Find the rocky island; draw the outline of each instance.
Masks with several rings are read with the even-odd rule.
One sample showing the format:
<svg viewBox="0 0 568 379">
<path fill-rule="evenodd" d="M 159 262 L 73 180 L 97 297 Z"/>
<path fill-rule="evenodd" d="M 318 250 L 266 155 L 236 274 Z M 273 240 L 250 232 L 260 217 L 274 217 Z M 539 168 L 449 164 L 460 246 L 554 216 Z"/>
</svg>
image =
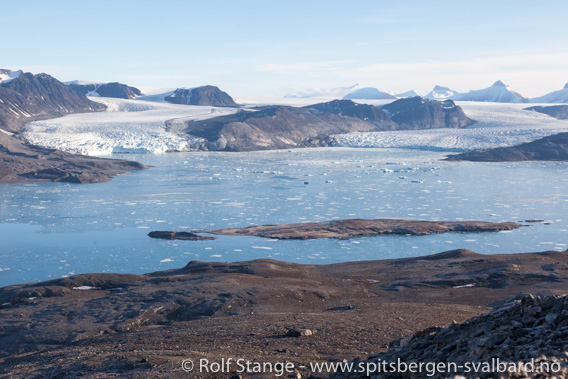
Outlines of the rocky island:
<svg viewBox="0 0 568 379">
<path fill-rule="evenodd" d="M 372 220 L 360 219 L 346 219 L 329 221 L 274 225 L 252 226 L 235 228 L 196 230 L 192 233 L 183 232 L 155 231 L 150 233 L 149 237 L 168 239 L 198 239 L 200 233 L 205 233 L 219 235 L 244 236 L 255 236 L 273 239 L 306 239 L 329 238 L 345 239 L 368 236 L 389 235 L 427 235 L 436 233 L 455 232 L 480 232 L 512 230 L 522 225 L 511 222 L 498 223 L 478 221 L 461 221 L 457 222 L 439 221 L 424 221 L 393 219 L 376 219 Z"/>
</svg>

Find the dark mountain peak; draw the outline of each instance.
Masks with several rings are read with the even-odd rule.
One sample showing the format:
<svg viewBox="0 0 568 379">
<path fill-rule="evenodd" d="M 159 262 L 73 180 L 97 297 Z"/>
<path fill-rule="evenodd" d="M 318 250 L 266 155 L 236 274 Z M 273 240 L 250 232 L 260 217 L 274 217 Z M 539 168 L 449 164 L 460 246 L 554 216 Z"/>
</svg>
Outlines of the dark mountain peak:
<svg viewBox="0 0 568 379">
<path fill-rule="evenodd" d="M 174 91 L 174 93 L 164 98 L 165 101 L 176 104 L 201 105 L 224 107 L 236 107 L 239 105 L 234 102 L 233 98 L 216 86 L 206 85 L 189 89 L 183 88 L 179 88 Z"/>
<path fill-rule="evenodd" d="M 79 81 L 72 81 L 74 82 L 65 83 L 71 88 L 86 96 L 119 98 L 132 99 L 143 94 L 138 88 L 117 82 L 103 83 L 83 83 Z"/>
<path fill-rule="evenodd" d="M 507 85 L 500 80 L 496 81 L 492 86 L 493 87 L 507 87 Z"/>
<path fill-rule="evenodd" d="M 416 97 L 400 99 L 381 107 L 395 123 L 404 125 L 408 129 L 424 129 L 445 127 L 452 128 L 458 128 L 472 125 L 475 121 L 467 117 L 461 108 L 451 100 L 442 101 L 426 99 L 416 95 Z"/>
</svg>

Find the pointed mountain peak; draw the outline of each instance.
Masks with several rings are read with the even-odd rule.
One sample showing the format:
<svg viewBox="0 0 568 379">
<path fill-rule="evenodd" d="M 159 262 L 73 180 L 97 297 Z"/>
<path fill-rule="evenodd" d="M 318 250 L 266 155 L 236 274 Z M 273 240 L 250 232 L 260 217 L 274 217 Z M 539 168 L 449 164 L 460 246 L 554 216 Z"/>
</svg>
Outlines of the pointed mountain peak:
<svg viewBox="0 0 568 379">
<path fill-rule="evenodd" d="M 564 89 L 568 89 L 568 82 L 564 87 Z"/>
<path fill-rule="evenodd" d="M 500 80 L 497 81 L 491 86 L 496 87 L 507 87 L 507 85 Z"/>
</svg>

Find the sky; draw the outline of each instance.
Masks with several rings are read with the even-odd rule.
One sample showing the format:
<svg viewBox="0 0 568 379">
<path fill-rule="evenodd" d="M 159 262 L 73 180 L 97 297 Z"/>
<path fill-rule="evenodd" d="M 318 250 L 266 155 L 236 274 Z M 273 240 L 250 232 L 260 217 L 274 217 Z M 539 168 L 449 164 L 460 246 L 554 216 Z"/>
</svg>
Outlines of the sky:
<svg viewBox="0 0 568 379">
<path fill-rule="evenodd" d="M 138 87 L 148 93 L 181 87 L 193 87 L 206 84 L 217 85 L 238 100 L 281 96 L 321 88 L 347 87 L 355 84 L 398 93 L 413 89 L 424 95 L 436 85 L 444 85 L 460 92 L 487 87 L 500 79 L 515 90 L 533 98 L 563 88 L 568 80 L 568 0 L 554 0 L 538 2 L 518 0 L 435 1 L 356 1 L 187 1 L 102 0 L 92 1 L 19 1 L 0 1 L 0 68 L 19 69 L 34 73 L 45 72 L 63 81 L 75 80 L 116 81 Z"/>
</svg>

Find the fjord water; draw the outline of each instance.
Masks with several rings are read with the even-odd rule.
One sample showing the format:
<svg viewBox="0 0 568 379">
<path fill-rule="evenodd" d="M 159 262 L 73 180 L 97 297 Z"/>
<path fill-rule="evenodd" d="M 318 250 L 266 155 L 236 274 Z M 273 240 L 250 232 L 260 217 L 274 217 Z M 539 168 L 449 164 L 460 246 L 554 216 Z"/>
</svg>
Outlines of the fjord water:
<svg viewBox="0 0 568 379">
<path fill-rule="evenodd" d="M 157 155 L 124 155 L 119 157 L 138 161 L 156 167 L 116 177 L 111 182 L 85 185 L 53 183 L 2 185 L 0 195 L 0 285 L 46 280 L 76 274 L 93 272 L 142 273 L 184 266 L 191 260 L 216 261 L 236 261 L 260 258 L 271 258 L 293 262 L 321 264 L 357 260 L 386 259 L 426 255 L 459 248 L 466 248 L 484 254 L 511 253 L 567 249 L 568 164 L 547 162 L 499 163 L 442 162 L 443 153 L 397 149 L 317 148 L 296 150 L 241 153 L 176 153 Z M 451 233 L 427 236 L 385 236 L 340 240 L 277 241 L 253 237 L 220 236 L 216 241 L 170 241 L 151 239 L 146 234 L 153 230 L 187 230 L 330 220 L 346 218 L 398 218 L 428 220 L 478 220 L 495 222 L 540 219 L 552 222 L 548 225 L 539 222 L 510 232 L 490 233 Z"/>
</svg>

